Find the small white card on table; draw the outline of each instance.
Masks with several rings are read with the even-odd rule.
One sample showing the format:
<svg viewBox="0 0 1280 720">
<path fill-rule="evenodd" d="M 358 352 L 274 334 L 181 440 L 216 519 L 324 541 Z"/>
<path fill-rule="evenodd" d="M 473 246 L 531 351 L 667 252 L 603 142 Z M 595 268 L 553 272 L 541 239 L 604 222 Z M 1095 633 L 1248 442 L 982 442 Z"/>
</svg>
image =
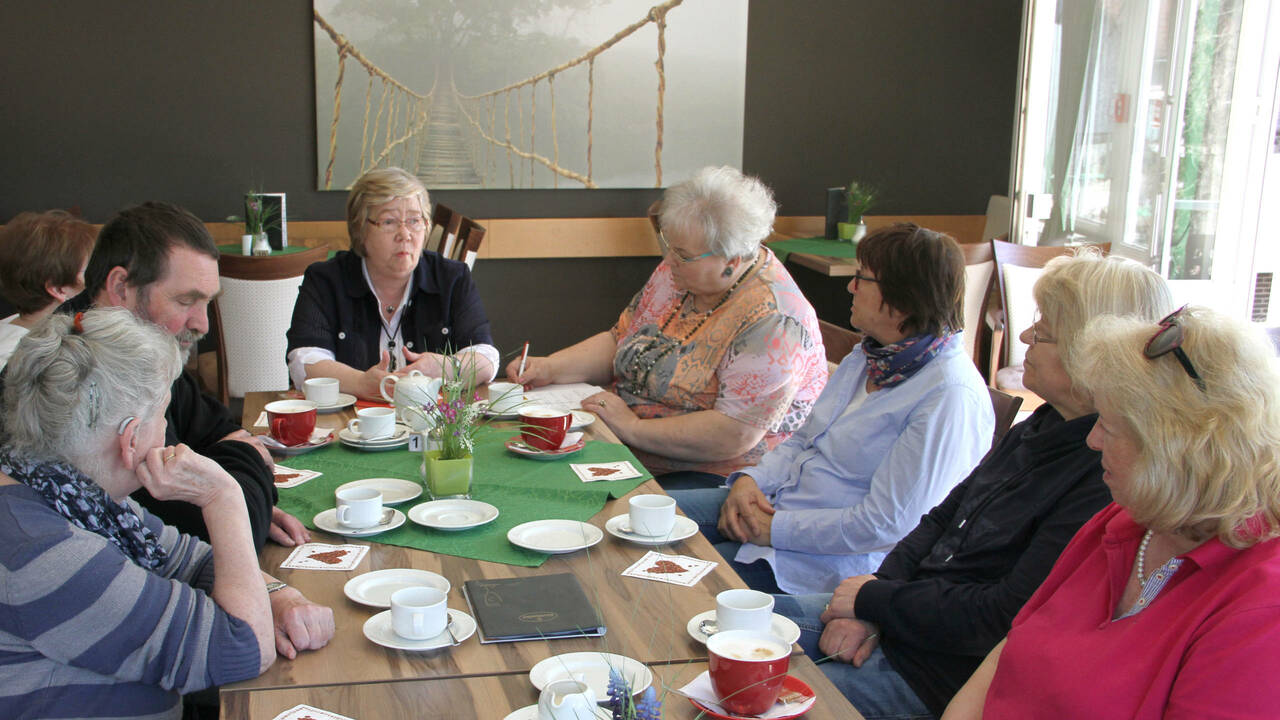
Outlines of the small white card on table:
<svg viewBox="0 0 1280 720">
<path fill-rule="evenodd" d="M 618 461 L 616 462 L 588 463 L 571 463 L 570 467 L 583 482 L 592 482 L 606 480 L 620 480 L 637 478 L 643 475 L 628 461 Z"/>
<path fill-rule="evenodd" d="M 625 577 L 634 577 L 684 586 L 693 586 L 719 563 L 681 555 L 672 555 L 649 551 L 638 561 L 621 573 Z"/>
<path fill-rule="evenodd" d="M 300 704 L 277 715 L 273 720 L 355 720 L 346 716 L 304 704 Z"/>
<path fill-rule="evenodd" d="M 335 545 L 319 543 L 306 543 L 294 549 L 280 567 L 291 569 L 307 569 L 341 571 L 349 571 L 357 567 L 368 551 L 368 546 L 352 545 Z"/>
<path fill-rule="evenodd" d="M 291 468 L 280 465 L 275 465 L 274 470 L 274 483 L 277 488 L 285 489 L 298 486 L 310 480 L 320 476 L 322 473 L 312 470 Z"/>
</svg>

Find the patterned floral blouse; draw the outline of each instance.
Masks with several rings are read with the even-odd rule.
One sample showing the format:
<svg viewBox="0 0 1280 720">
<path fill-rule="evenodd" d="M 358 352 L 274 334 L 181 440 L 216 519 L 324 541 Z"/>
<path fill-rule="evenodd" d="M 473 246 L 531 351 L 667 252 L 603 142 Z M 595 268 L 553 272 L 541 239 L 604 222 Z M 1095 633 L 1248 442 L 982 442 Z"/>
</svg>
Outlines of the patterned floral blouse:
<svg viewBox="0 0 1280 720">
<path fill-rule="evenodd" d="M 761 252 L 760 265 L 711 316 L 693 310 L 684 293 L 674 285 L 669 267 L 662 262 L 610 331 L 618 345 L 614 361 L 615 390 L 640 418 L 657 418 L 714 409 L 734 419 L 765 430 L 762 440 L 741 456 L 721 461 L 697 462 L 678 460 L 635 450 L 637 456 L 654 474 L 694 469 L 723 475 L 755 463 L 763 454 L 786 439 L 803 424 L 827 381 L 827 363 L 815 312 L 780 262 L 766 247 Z"/>
</svg>

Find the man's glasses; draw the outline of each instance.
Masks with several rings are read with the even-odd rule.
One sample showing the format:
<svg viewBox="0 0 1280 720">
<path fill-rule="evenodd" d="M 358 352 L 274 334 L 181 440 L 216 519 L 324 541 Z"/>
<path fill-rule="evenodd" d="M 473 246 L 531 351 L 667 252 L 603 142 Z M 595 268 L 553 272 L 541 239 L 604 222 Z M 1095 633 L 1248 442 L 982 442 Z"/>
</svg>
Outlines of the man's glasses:
<svg viewBox="0 0 1280 720">
<path fill-rule="evenodd" d="M 398 232 L 401 227 L 406 228 L 412 233 L 417 233 L 423 231 L 426 226 L 426 221 L 424 217 L 420 216 L 412 216 L 402 220 L 394 218 L 385 218 L 380 220 L 368 219 L 368 223 L 374 226 L 383 232 L 390 234 Z"/>
<path fill-rule="evenodd" d="M 687 264 L 714 255 L 714 252 L 707 252 L 691 257 L 684 257 L 677 251 L 673 250 L 667 241 L 661 229 L 657 229 L 657 233 L 661 251 L 664 256 L 669 255 L 681 264 Z"/>
<path fill-rule="evenodd" d="M 1183 328 L 1178 320 L 1187 306 L 1186 305 L 1171 313 L 1159 322 L 1160 329 L 1153 335 L 1144 347 L 1144 355 L 1151 360 L 1170 353 L 1174 355 L 1188 375 L 1201 391 L 1206 391 L 1206 385 L 1194 367 L 1185 351 L 1181 348 L 1184 338 Z"/>
</svg>

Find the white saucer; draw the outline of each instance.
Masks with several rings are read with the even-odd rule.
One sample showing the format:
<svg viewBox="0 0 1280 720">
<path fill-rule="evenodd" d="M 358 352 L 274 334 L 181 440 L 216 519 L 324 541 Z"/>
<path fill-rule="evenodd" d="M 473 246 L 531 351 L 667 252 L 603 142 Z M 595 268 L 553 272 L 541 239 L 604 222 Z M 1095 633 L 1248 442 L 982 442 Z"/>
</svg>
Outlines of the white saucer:
<svg viewBox="0 0 1280 720">
<path fill-rule="evenodd" d="M 573 419 L 570 431 L 579 431 L 589 426 L 596 421 L 597 417 L 595 414 L 584 410 L 572 410 L 571 412 Z"/>
<path fill-rule="evenodd" d="M 537 704 L 533 704 L 516 710 L 504 717 L 503 720 L 539 720 L 539 708 Z M 599 720 L 610 720 L 612 713 L 607 707 L 596 706 L 595 711 L 595 717 Z"/>
<path fill-rule="evenodd" d="M 349 407 L 355 403 L 358 399 L 353 395 L 343 393 L 339 393 L 334 404 L 317 404 L 317 413 L 321 414 L 325 414 L 337 412 Z"/>
<path fill-rule="evenodd" d="M 599 528 L 584 522 L 562 519 L 549 519 L 527 522 L 516 526 L 509 530 L 507 537 L 512 544 L 531 550 L 551 554 L 562 554 L 584 549 L 598 543 L 603 537 L 603 533 Z"/>
<path fill-rule="evenodd" d="M 451 584 L 447 579 L 436 573 L 424 570 L 406 569 L 389 569 L 367 572 L 356 576 L 347 581 L 343 589 L 345 595 L 354 602 L 373 607 L 390 608 L 390 595 L 396 591 L 408 587 L 434 587 L 446 593 L 450 592 Z"/>
<path fill-rule="evenodd" d="M 800 638 L 801 631 L 797 624 L 790 619 L 775 612 L 772 617 L 770 632 L 792 645 Z M 705 644 L 709 636 L 700 629 L 702 621 L 715 621 L 716 611 L 712 609 L 696 615 L 689 620 L 686 628 L 689 635 L 699 642 Z"/>
<path fill-rule="evenodd" d="M 615 537 L 640 545 L 655 546 L 677 542 L 693 536 L 699 531 L 697 523 L 686 517 L 677 515 L 672 530 L 664 536 L 647 536 L 632 532 L 629 525 L 629 514 L 623 514 L 613 517 L 605 523 L 605 530 Z"/>
<path fill-rule="evenodd" d="M 371 617 L 363 624 L 363 631 L 366 638 L 378 645 L 393 649 L 412 651 L 426 651 L 451 646 L 453 641 L 447 629 L 435 637 L 423 640 L 414 640 L 401 637 L 394 632 L 391 621 L 391 610 L 386 610 Z M 469 638 L 476 631 L 476 624 L 473 618 L 463 611 L 449 608 L 447 612 L 454 625 L 454 633 L 460 643 Z"/>
<path fill-rule="evenodd" d="M 530 682 L 540 691 L 549 683 L 562 679 L 571 679 L 577 675 L 583 675 L 582 681 L 587 683 L 601 702 L 608 698 L 609 673 L 611 667 L 616 669 L 630 684 L 633 695 L 637 695 L 652 684 L 653 674 L 643 663 L 628 657 L 611 653 L 586 651 L 561 654 L 545 659 L 534 665 L 529 672 Z"/>
<path fill-rule="evenodd" d="M 483 525 L 499 517 L 499 510 L 491 504 L 478 501 L 465 499 L 443 499 L 422 503 L 409 510 L 409 519 L 418 524 L 435 529 L 447 531 L 459 531 Z"/>
<path fill-rule="evenodd" d="M 519 418 L 519 411 L 514 409 L 505 413 L 500 413 L 490 410 L 489 405 L 487 400 L 481 400 L 474 403 L 479 407 L 480 411 L 486 418 L 496 420 L 513 420 Z"/>
<path fill-rule="evenodd" d="M 396 505 L 419 497 L 423 491 L 422 485 L 411 481 L 395 478 L 368 478 L 346 483 L 336 488 L 335 492 L 349 488 L 366 487 L 375 488 L 383 494 L 383 505 Z"/>
<path fill-rule="evenodd" d="M 332 433 L 325 440 L 315 443 L 310 442 L 295 446 L 269 445 L 267 447 L 271 454 L 286 457 L 292 457 L 318 449 L 333 444 L 334 440 Z"/>
<path fill-rule="evenodd" d="M 585 446 L 585 440 L 580 436 L 577 441 L 554 451 L 545 451 L 534 448 L 523 441 L 520 436 L 514 436 L 505 443 L 506 449 L 516 454 L 536 460 L 555 460 L 572 455 L 582 450 Z"/>
<path fill-rule="evenodd" d="M 338 438 L 341 443 L 349 447 L 366 451 L 380 451 L 393 449 L 409 443 L 410 428 L 406 425 L 397 423 L 391 437 L 374 440 L 365 440 L 357 434 L 352 432 L 347 428 L 338 429 Z"/>
<path fill-rule="evenodd" d="M 332 508 L 320 512 L 313 518 L 313 522 L 319 529 L 332 533 L 349 537 L 365 537 L 379 534 L 399 527 L 404 524 L 406 517 L 401 511 L 391 508 L 393 515 L 391 520 L 385 525 L 380 524 L 369 528 L 359 529 L 350 528 L 337 522 L 336 509 Z"/>
</svg>

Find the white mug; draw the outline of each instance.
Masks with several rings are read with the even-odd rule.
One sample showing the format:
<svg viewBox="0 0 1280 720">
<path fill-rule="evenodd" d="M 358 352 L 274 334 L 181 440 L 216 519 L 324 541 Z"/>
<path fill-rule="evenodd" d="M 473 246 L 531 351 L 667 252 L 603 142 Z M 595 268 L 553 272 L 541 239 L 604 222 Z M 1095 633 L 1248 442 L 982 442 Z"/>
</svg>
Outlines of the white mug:
<svg viewBox="0 0 1280 720">
<path fill-rule="evenodd" d="M 576 675 L 572 678 L 565 678 L 546 683 L 540 695 L 538 705 L 538 720 L 576 720 L 596 717 L 597 700 L 592 689 L 583 679 L 583 675 Z"/>
<path fill-rule="evenodd" d="M 493 413 L 502 415 L 515 412 L 524 401 L 523 392 L 523 386 L 519 384 L 506 382 L 493 382 L 488 385 L 487 394 L 489 410 Z"/>
<path fill-rule="evenodd" d="M 424 640 L 436 637 L 445 631 L 448 621 L 447 594 L 438 588 L 418 586 L 403 588 L 390 595 L 390 607 L 393 631 L 398 635 L 407 639 Z"/>
<path fill-rule="evenodd" d="M 671 534 L 675 519 L 676 501 L 669 496 L 656 494 L 634 495 L 629 501 L 629 525 L 632 533 L 650 537 L 660 537 Z"/>
<path fill-rule="evenodd" d="M 313 378 L 305 380 L 303 389 L 306 399 L 320 406 L 336 405 L 338 399 L 339 391 L 339 382 L 337 378 Z"/>
<path fill-rule="evenodd" d="M 336 502 L 336 517 L 339 523 L 349 528 L 360 529 L 372 527 L 380 522 L 383 509 L 383 495 L 378 489 L 370 487 L 343 488 L 335 492 Z"/>
<path fill-rule="evenodd" d="M 730 589 L 716 595 L 716 631 L 747 630 L 767 633 L 771 628 L 774 603 L 774 598 L 768 594 L 751 589 Z"/>
<path fill-rule="evenodd" d="M 392 408 L 374 407 L 361 409 L 357 411 L 357 418 L 350 421 L 347 426 L 349 431 L 358 435 L 364 440 L 375 440 L 391 437 L 395 428 L 395 412 Z"/>
</svg>

